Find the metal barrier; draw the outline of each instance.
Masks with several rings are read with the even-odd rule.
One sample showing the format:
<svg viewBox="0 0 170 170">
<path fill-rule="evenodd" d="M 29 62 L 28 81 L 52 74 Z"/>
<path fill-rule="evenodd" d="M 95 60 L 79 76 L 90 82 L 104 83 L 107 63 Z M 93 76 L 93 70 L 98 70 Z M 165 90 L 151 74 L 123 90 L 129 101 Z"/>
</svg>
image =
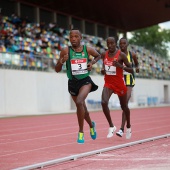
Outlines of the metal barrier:
<svg viewBox="0 0 170 170">
<path fill-rule="evenodd" d="M 41 168 L 52 165 L 64 162 L 66 161 L 75 160 L 79 158 L 85 157 L 97 154 L 101 154 L 100 153 L 109 151 L 118 149 L 127 147 L 135 145 L 144 143 L 160 139 L 165 138 L 166 138 L 170 137 L 170 134 L 164 134 L 166 135 L 158 136 L 154 137 L 145 139 L 132 142 L 124 144 L 111 147 L 101 149 L 92 151 L 79 154 L 70 156 L 57 159 L 49 161 L 36 164 L 27 166 L 14 169 L 12 170 L 29 170 L 37 168 Z"/>
<path fill-rule="evenodd" d="M 35 55 L 31 53 L 4 53 L 0 52 L 0 68 L 11 69 L 31 70 L 40 71 L 53 71 L 58 59 L 56 58 L 52 58 L 48 57 L 45 55 Z M 167 72 L 162 72 L 158 71 L 154 74 L 149 75 L 147 70 L 143 72 L 141 69 L 140 73 L 136 74 L 136 77 L 141 78 L 148 78 L 159 79 L 170 80 L 170 70 L 167 70 Z M 91 73 L 92 74 L 97 74 L 101 75 L 100 71 L 102 67 L 102 62 L 100 59 L 93 67 Z M 66 64 L 63 64 L 62 71 L 65 72 L 66 70 Z"/>
</svg>

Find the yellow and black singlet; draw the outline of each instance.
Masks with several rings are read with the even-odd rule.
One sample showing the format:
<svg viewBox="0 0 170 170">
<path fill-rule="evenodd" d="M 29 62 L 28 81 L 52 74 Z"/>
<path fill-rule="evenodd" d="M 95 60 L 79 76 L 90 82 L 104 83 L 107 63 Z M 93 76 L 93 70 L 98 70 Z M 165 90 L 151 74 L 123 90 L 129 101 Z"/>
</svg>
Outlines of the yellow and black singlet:
<svg viewBox="0 0 170 170">
<path fill-rule="evenodd" d="M 131 86 L 132 88 L 135 84 L 135 75 L 125 71 L 123 72 L 124 76 L 124 79 L 126 86 Z M 132 54 L 129 50 L 127 57 L 128 60 L 131 64 L 133 69 L 134 66 Z"/>
</svg>

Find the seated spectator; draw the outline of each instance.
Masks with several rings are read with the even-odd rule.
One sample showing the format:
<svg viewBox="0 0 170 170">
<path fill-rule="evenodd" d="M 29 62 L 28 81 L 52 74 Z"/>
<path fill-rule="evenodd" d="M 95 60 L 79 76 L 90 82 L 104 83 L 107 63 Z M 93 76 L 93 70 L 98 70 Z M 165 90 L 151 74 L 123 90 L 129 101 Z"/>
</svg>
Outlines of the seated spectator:
<svg viewBox="0 0 170 170">
<path fill-rule="evenodd" d="M 46 70 L 50 66 L 52 69 L 59 57 L 59 54 L 62 48 L 70 44 L 68 36 L 70 31 L 58 27 L 56 23 L 52 23 L 46 24 L 45 22 L 37 23 L 31 23 L 28 18 L 28 17 L 20 19 L 16 14 L 13 14 L 9 17 L 0 15 L 0 52 L 19 53 L 21 62 L 20 61 L 21 67 L 26 69 L 29 68 L 33 69 L 38 68 L 38 70 Z M 170 62 L 166 60 L 165 61 L 159 56 L 148 50 L 143 47 L 138 46 L 134 45 L 129 45 L 130 50 L 136 52 L 140 63 L 141 72 L 135 76 L 139 77 L 146 78 L 170 79 Z M 101 54 L 106 48 L 106 43 L 102 38 L 83 34 L 83 40 L 84 38 L 83 44 L 89 45 L 94 47 Z M 91 71 L 95 74 L 100 74 L 100 70 L 102 67 L 102 62 L 98 61 Z M 66 71 L 66 66 L 63 64 L 63 71 Z M 11 55 L 5 55 L 9 59 Z M 9 67 L 9 61 L 8 64 Z"/>
</svg>

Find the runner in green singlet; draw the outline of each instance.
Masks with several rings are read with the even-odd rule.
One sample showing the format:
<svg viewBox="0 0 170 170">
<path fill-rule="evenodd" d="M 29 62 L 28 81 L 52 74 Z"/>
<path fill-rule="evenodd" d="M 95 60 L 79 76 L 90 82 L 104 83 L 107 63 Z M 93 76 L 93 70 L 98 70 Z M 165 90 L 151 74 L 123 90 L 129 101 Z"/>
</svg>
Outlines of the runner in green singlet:
<svg viewBox="0 0 170 170">
<path fill-rule="evenodd" d="M 81 41 L 82 37 L 81 32 L 77 29 L 73 29 L 70 31 L 69 38 L 72 46 L 64 48 L 61 50 L 60 57 L 56 65 L 55 70 L 56 72 L 60 72 L 62 69 L 62 65 L 66 62 L 67 71 L 68 83 L 68 90 L 71 95 L 72 98 L 75 103 L 77 110 L 77 115 L 79 127 L 78 137 L 77 141 L 80 145 L 84 143 L 84 133 L 83 129 L 84 125 L 84 118 L 89 125 L 90 129 L 90 134 L 92 139 L 95 140 L 97 136 L 96 131 L 96 124 L 93 120 L 92 122 L 85 103 L 85 100 L 89 93 L 97 90 L 98 86 L 93 82 L 89 75 L 92 68 L 92 65 L 96 63 L 101 57 L 99 53 L 93 48 L 92 47 L 88 47 L 85 45 L 81 45 Z M 89 56 L 93 56 L 94 58 L 91 62 Z"/>
</svg>

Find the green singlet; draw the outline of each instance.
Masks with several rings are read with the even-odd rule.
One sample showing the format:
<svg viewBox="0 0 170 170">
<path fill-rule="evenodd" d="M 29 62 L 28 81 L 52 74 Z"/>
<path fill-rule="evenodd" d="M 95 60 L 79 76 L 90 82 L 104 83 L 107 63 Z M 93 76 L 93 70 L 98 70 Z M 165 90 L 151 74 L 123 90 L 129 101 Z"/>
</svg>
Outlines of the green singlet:
<svg viewBox="0 0 170 170">
<path fill-rule="evenodd" d="M 90 72 L 90 71 L 87 70 L 87 65 L 89 61 L 89 58 L 87 50 L 85 45 L 84 44 L 83 49 L 81 52 L 75 52 L 70 46 L 69 49 L 69 58 L 66 63 L 67 71 L 67 76 L 70 80 L 75 79 L 82 79 L 88 76 L 89 76 Z"/>
</svg>

